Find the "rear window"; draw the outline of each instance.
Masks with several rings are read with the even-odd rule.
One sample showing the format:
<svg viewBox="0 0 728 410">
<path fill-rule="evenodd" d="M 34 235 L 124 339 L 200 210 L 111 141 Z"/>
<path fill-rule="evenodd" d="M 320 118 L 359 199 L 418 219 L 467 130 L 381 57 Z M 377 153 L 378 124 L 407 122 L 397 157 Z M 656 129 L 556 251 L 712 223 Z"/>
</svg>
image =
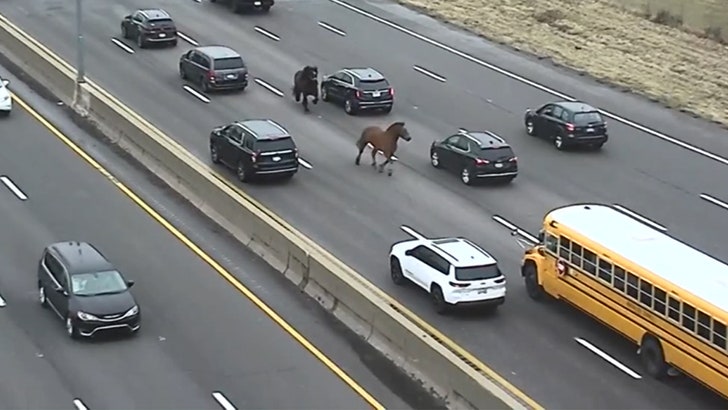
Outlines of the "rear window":
<svg viewBox="0 0 728 410">
<path fill-rule="evenodd" d="M 576 113 L 574 116 L 574 121 L 575 125 L 580 126 L 584 126 L 586 125 L 602 123 L 603 120 L 599 112 L 584 112 L 582 113 Z"/>
<path fill-rule="evenodd" d="M 289 150 L 296 148 L 294 141 L 291 137 L 282 137 L 284 138 L 265 140 L 258 140 L 255 145 L 255 149 L 260 150 L 264 152 L 274 151 Z"/>
<path fill-rule="evenodd" d="M 510 158 L 515 156 L 511 148 L 509 147 L 502 147 L 498 148 L 480 148 L 480 157 L 485 159 L 492 160 L 496 160 Z"/>
<path fill-rule="evenodd" d="M 495 264 L 487 265 L 471 267 L 455 268 L 455 280 L 468 281 L 490 279 L 496 278 L 502 275 L 496 263 Z"/>
<path fill-rule="evenodd" d="M 243 61 L 241 57 L 231 57 L 229 58 L 224 58 L 216 59 L 214 63 L 215 69 L 221 70 L 234 69 L 244 68 L 245 66 Z"/>
<path fill-rule="evenodd" d="M 362 89 L 367 91 L 374 90 L 378 90 L 385 89 L 389 88 L 389 83 L 385 80 L 379 80 L 377 81 L 361 81 L 360 84 Z"/>
<path fill-rule="evenodd" d="M 173 20 L 169 19 L 157 19 L 153 20 L 149 20 L 149 24 L 151 27 L 166 26 L 173 26 L 174 24 Z"/>
</svg>

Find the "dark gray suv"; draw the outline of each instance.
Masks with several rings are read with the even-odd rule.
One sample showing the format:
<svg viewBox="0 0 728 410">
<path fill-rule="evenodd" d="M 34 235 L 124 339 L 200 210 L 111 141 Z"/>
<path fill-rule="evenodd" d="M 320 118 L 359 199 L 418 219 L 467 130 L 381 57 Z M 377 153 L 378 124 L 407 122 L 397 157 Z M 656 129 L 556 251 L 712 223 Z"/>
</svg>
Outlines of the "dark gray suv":
<svg viewBox="0 0 728 410">
<path fill-rule="evenodd" d="M 230 48 L 223 46 L 205 46 L 192 49 L 180 57 L 179 64 L 179 72 L 182 79 L 199 85 L 204 92 L 215 90 L 228 90 L 232 89 L 243 90 L 248 86 L 248 69 L 241 55 Z"/>
</svg>

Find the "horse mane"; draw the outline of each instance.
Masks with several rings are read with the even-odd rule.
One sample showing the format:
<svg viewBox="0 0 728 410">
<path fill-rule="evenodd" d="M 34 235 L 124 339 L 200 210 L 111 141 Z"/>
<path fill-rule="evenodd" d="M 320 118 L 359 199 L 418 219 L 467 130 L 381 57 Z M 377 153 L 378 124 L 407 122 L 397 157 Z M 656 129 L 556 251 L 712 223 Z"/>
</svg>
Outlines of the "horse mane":
<svg viewBox="0 0 728 410">
<path fill-rule="evenodd" d="M 397 126 L 402 127 L 406 126 L 404 122 L 396 122 L 392 124 L 387 128 L 387 131 L 389 131 L 395 127 Z"/>
</svg>

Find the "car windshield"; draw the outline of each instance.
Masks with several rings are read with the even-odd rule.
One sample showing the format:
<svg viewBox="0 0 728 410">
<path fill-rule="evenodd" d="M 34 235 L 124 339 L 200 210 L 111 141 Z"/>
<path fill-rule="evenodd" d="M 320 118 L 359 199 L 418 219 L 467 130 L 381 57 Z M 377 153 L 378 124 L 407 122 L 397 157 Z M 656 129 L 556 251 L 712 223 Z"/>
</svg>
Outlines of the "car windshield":
<svg viewBox="0 0 728 410">
<path fill-rule="evenodd" d="M 157 19 L 153 20 L 150 20 L 149 23 L 151 27 L 157 27 L 161 26 L 164 27 L 169 26 L 173 26 L 174 24 L 172 20 L 170 19 Z"/>
<path fill-rule="evenodd" d="M 498 148 L 481 148 L 480 150 L 481 154 L 480 155 L 483 159 L 494 160 L 498 160 L 512 158 L 514 155 L 512 149 L 508 147 L 502 147 Z"/>
<path fill-rule="evenodd" d="M 216 59 L 214 65 L 215 65 L 215 69 L 219 70 L 236 69 L 244 68 L 244 63 L 241 57 L 231 57 L 229 58 L 224 58 Z"/>
<path fill-rule="evenodd" d="M 455 279 L 461 281 L 471 281 L 497 278 L 502 275 L 496 263 L 489 265 L 468 267 L 459 267 L 455 268 Z"/>
<path fill-rule="evenodd" d="M 291 137 L 284 137 L 282 138 L 266 140 L 259 140 L 256 144 L 255 149 L 263 152 L 278 151 L 287 150 L 291 150 L 295 149 L 295 145 Z"/>
<path fill-rule="evenodd" d="M 593 124 L 597 124 L 602 122 L 602 116 L 597 112 L 584 112 L 580 113 L 576 113 L 574 116 L 574 121 L 575 125 L 579 126 L 583 126 Z"/>
<path fill-rule="evenodd" d="M 389 88 L 389 83 L 385 80 L 380 80 L 376 81 L 361 81 L 360 84 L 362 89 L 366 91 L 379 90 L 385 89 Z"/>
<path fill-rule="evenodd" d="M 113 294 L 123 292 L 127 290 L 127 286 L 121 274 L 117 271 L 112 270 L 110 271 L 97 272 L 71 275 L 72 289 L 72 293 L 78 296 L 95 296 L 105 294 Z"/>
</svg>

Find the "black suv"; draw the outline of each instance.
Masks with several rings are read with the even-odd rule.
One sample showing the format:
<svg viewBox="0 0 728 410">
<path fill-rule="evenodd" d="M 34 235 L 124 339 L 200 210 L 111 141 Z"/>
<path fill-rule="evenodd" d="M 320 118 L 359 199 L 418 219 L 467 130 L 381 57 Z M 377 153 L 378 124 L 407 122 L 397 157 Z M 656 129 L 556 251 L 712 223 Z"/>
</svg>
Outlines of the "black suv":
<svg viewBox="0 0 728 410">
<path fill-rule="evenodd" d="M 290 178 L 298 171 L 298 149 L 292 137 L 285 128 L 270 119 L 254 119 L 236 122 L 226 126 L 216 127 L 210 135 L 210 147 L 211 159 L 213 163 L 221 163 L 230 168 L 235 169 L 239 180 L 244 183 L 256 176 L 269 175 Z"/>
<path fill-rule="evenodd" d="M 518 160 L 509 144 L 502 138 L 490 131 L 469 131 L 461 130 L 458 134 L 452 135 L 442 140 L 433 141 L 430 150 L 431 164 L 437 168 L 442 168 L 459 174 L 462 182 L 467 185 L 472 185 L 477 179 L 487 179 L 510 182 L 518 175 Z"/>
<path fill-rule="evenodd" d="M 345 68 L 325 77 L 321 84 L 321 100 L 330 101 L 344 104 L 344 108 L 347 114 L 354 115 L 360 111 L 378 109 L 388 113 L 392 110 L 394 99 L 394 90 L 382 74 L 371 68 Z"/>
<path fill-rule="evenodd" d="M 245 10 L 261 10 L 267 13 L 274 4 L 274 0 L 227 0 L 230 8 L 233 13 L 238 13 Z M 217 0 L 209 0 L 213 3 L 217 2 Z"/>
<path fill-rule="evenodd" d="M 558 101 L 546 104 L 534 111 L 526 109 L 524 121 L 528 135 L 550 139 L 558 150 L 563 150 L 571 147 L 582 146 L 590 147 L 598 150 L 608 141 L 607 124 L 597 109 L 583 102 Z"/>
<path fill-rule="evenodd" d="M 177 46 L 177 33 L 176 26 L 170 14 L 161 9 L 140 9 L 129 15 L 125 16 L 121 23 L 121 31 L 123 39 L 131 39 L 136 41 L 138 47 L 143 48 L 150 44 L 168 44 L 172 46 Z"/>
<path fill-rule="evenodd" d="M 135 283 L 124 278 L 96 248 L 86 242 L 58 242 L 45 247 L 38 265 L 37 278 L 40 305 L 49 307 L 64 321 L 68 335 L 73 338 L 81 336 L 90 337 L 101 331 L 121 330 L 135 332 L 140 329 L 141 315 L 139 307 L 129 289 Z"/>
<path fill-rule="evenodd" d="M 235 89 L 244 90 L 248 85 L 248 70 L 241 55 L 228 47 L 220 46 L 205 46 L 192 49 L 180 57 L 179 64 L 179 72 L 182 79 L 200 85 L 203 91 Z"/>
</svg>

